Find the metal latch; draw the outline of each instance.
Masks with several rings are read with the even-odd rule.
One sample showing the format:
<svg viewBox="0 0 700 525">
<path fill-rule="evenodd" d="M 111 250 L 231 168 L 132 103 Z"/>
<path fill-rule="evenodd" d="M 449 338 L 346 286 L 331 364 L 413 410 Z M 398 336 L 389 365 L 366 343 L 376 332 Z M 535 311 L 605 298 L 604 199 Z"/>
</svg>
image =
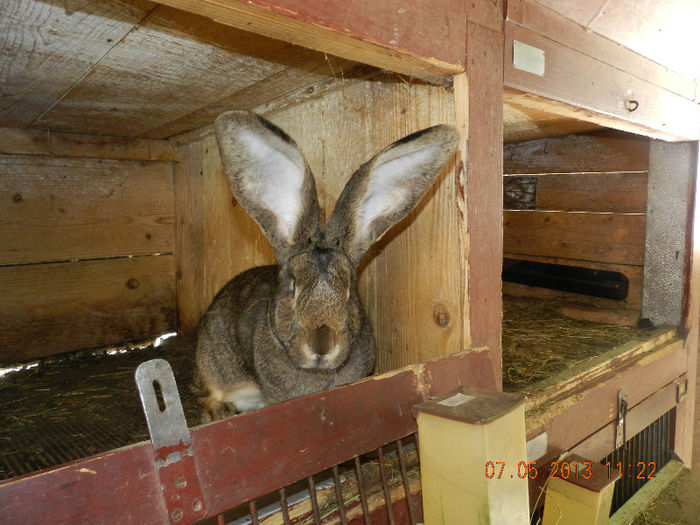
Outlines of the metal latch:
<svg viewBox="0 0 700 525">
<path fill-rule="evenodd" d="M 138 366 L 135 376 L 153 447 L 155 464 L 160 480 L 166 505 L 171 523 L 191 523 L 206 516 L 206 510 L 191 444 L 190 437 L 175 380 L 169 363 L 162 359 L 153 359 Z"/>
<path fill-rule="evenodd" d="M 619 390 L 617 396 L 617 420 L 615 436 L 615 448 L 616 450 L 622 447 L 626 441 L 626 418 L 628 406 L 627 404 L 626 395 L 623 390 Z"/>
</svg>

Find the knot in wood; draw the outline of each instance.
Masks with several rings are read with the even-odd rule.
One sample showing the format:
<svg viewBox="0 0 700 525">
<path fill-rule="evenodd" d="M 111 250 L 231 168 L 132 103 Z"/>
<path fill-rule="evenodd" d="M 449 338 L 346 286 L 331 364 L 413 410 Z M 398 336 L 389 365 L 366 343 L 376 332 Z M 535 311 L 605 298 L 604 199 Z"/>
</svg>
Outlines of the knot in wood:
<svg viewBox="0 0 700 525">
<path fill-rule="evenodd" d="M 135 289 L 139 287 L 140 286 L 140 282 L 136 279 L 134 278 L 130 278 L 127 282 L 126 284 L 127 288 L 131 289 Z"/>
<path fill-rule="evenodd" d="M 448 326 L 450 322 L 450 315 L 448 311 L 444 305 L 439 304 L 434 307 L 433 314 L 433 319 L 437 326 L 444 328 Z"/>
</svg>

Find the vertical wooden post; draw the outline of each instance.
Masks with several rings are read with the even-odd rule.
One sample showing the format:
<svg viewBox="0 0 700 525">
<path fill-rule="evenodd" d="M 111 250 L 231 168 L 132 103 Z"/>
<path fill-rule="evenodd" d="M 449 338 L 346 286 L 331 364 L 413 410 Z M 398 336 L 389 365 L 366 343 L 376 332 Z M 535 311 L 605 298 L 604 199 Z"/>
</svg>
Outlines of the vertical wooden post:
<svg viewBox="0 0 700 525">
<path fill-rule="evenodd" d="M 462 389 L 451 396 L 422 404 L 415 407 L 420 445 L 421 481 L 425 524 L 432 525 L 465 523 L 526 525 L 529 521 L 528 490 L 528 466 L 527 462 L 523 395 L 473 389 Z"/>
<path fill-rule="evenodd" d="M 491 356 L 494 388 L 501 389 L 501 323 L 502 317 L 501 272 L 503 253 L 502 201 L 503 157 L 503 34 L 502 13 L 499 24 L 491 24 L 487 27 L 475 23 L 477 13 L 470 12 L 467 27 L 467 47 L 466 68 L 468 83 L 468 132 L 466 174 L 469 244 L 469 286 L 468 290 L 471 346 L 487 346 Z M 483 2 L 480 10 L 501 10 L 499 3 Z"/>
<path fill-rule="evenodd" d="M 688 148 L 688 170 L 690 174 L 690 199 L 688 216 L 687 255 L 684 297 L 683 328 L 686 332 L 685 347 L 688 359 L 687 389 L 680 399 L 677 409 L 674 450 L 687 466 L 692 466 L 694 471 L 700 472 L 700 420 L 695 416 L 700 407 L 700 402 L 696 397 L 700 387 L 698 383 L 698 350 L 700 335 L 700 142 L 685 143 Z M 685 385 L 679 385 L 681 394 Z M 692 442 L 695 435 L 695 444 Z"/>
</svg>

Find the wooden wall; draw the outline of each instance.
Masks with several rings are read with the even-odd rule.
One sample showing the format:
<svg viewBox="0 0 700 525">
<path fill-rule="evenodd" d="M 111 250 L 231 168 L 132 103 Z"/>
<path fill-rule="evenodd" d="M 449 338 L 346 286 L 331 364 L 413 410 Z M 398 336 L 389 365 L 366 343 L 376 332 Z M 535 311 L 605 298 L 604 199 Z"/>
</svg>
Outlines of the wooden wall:
<svg viewBox="0 0 700 525">
<path fill-rule="evenodd" d="M 176 322 L 174 279 L 174 212 L 172 163 L 175 153 L 168 144 L 160 141 L 118 139 L 0 129 L 0 261 L 0 363 L 9 363 L 83 348 L 100 346 L 159 335 L 174 329 Z"/>
<path fill-rule="evenodd" d="M 385 371 L 468 348 L 468 317 L 466 313 L 466 232 L 463 195 L 458 188 L 460 174 L 454 161 L 427 197 L 411 215 L 387 234 L 368 254 L 361 265 L 360 292 L 369 315 L 379 347 L 378 370 Z M 455 123 L 454 93 L 444 87 L 408 83 L 396 78 L 387 78 L 382 81 L 352 81 L 340 84 L 339 88 L 301 102 L 261 109 L 266 117 L 284 129 L 299 143 L 316 177 L 321 207 L 328 216 L 345 183 L 354 170 L 385 146 L 409 133 L 437 123 Z M 222 173 L 214 136 L 205 130 L 204 134 L 178 147 L 179 165 L 176 171 L 177 206 L 187 210 L 178 223 L 178 299 L 182 329 L 192 329 L 218 289 L 238 272 L 249 267 L 274 261 L 267 243 L 255 224 L 240 207 L 233 203 Z"/>
<path fill-rule="evenodd" d="M 649 143 L 647 139 L 621 134 L 596 134 L 543 139 L 505 145 L 504 168 L 506 180 L 526 176 L 536 184 L 536 197 L 533 209 L 504 209 L 504 254 L 506 258 L 536 261 L 620 272 L 629 279 L 629 295 L 623 300 L 603 299 L 504 282 L 504 294 L 516 296 L 538 296 L 559 300 L 567 314 L 578 318 L 635 325 L 639 317 L 642 297 Z"/>
</svg>

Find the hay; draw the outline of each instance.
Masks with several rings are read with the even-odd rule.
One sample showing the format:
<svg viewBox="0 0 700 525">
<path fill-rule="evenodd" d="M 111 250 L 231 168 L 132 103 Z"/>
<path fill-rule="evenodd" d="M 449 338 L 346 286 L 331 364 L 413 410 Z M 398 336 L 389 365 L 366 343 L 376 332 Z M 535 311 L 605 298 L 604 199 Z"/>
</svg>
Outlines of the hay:
<svg viewBox="0 0 700 525">
<path fill-rule="evenodd" d="M 645 338 L 650 331 L 644 329 L 574 320 L 563 316 L 554 308 L 554 303 L 544 300 L 513 301 L 504 297 L 502 346 L 503 378 L 503 386 L 506 391 L 529 391 L 533 385 L 569 368 L 575 364 L 589 360 L 617 346 L 636 338 Z"/>
<path fill-rule="evenodd" d="M 198 424 L 199 410 L 196 398 L 189 389 L 194 361 L 192 342 L 170 339 L 161 346 L 145 345 L 97 351 L 84 351 L 40 361 L 38 366 L 9 374 L 0 379 L 0 480 L 148 439 L 148 433 L 134 378 L 135 369 L 141 362 L 157 357 L 167 359 L 173 367 L 189 426 Z"/>
</svg>

